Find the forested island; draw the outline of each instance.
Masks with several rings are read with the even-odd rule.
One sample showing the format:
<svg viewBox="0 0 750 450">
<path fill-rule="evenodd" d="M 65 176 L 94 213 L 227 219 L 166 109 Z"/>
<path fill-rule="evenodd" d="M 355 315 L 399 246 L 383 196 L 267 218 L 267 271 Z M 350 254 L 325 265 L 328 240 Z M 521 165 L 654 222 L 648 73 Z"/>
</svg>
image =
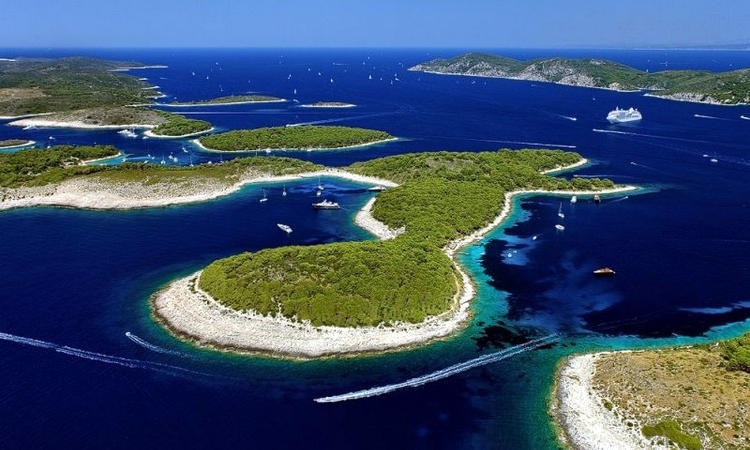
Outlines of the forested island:
<svg viewBox="0 0 750 450">
<path fill-rule="evenodd" d="M 264 95 L 254 95 L 233 95 L 201 100 L 190 101 L 186 102 L 177 102 L 168 104 L 165 106 L 203 106 L 220 105 L 233 104 L 256 103 L 283 102 L 286 100 L 278 97 Z"/>
<path fill-rule="evenodd" d="M 286 127 L 272 127 L 243 130 L 235 130 L 203 137 L 196 141 L 205 149 L 216 151 L 247 151 L 271 149 L 331 149 L 366 145 L 396 139 L 385 131 L 339 126 L 288 126 Z"/>
<path fill-rule="evenodd" d="M 436 59 L 413 66 L 408 70 L 444 74 L 502 78 L 548 82 L 567 85 L 633 91 L 648 90 L 650 95 L 677 100 L 730 105 L 750 103 L 750 68 L 718 73 L 695 70 L 668 70 L 657 72 L 646 72 L 615 62 L 602 59 L 575 59 L 558 57 L 529 60 L 524 61 L 485 53 L 468 53 L 448 59 Z"/>
<path fill-rule="evenodd" d="M 559 151 L 535 150 L 459 153 L 443 152 L 399 155 L 355 164 L 343 169 L 330 169 L 298 159 L 273 157 L 240 158 L 218 164 L 177 167 L 138 163 L 90 166 L 85 161 L 117 155 L 117 149 L 110 146 L 81 147 L 61 146 L 43 150 L 33 149 L 0 156 L 0 209 L 45 205 L 106 209 L 139 208 L 203 201 L 235 192 L 248 183 L 334 176 L 374 185 L 391 186 L 357 214 L 357 222 L 384 240 L 269 249 L 237 255 L 214 262 L 203 271 L 171 284 L 153 298 L 154 315 L 176 334 L 213 346 L 236 347 L 241 351 L 261 350 L 288 356 L 314 356 L 384 350 L 419 344 L 450 334 L 467 321 L 473 290 L 471 280 L 451 258 L 457 248 L 493 229 L 509 213 L 510 196 L 521 191 L 551 191 L 570 194 L 619 191 L 610 180 L 549 177 L 541 172 L 563 167 L 573 167 L 585 162 L 578 154 Z M 225 340 L 237 337 L 251 339 L 238 345 Z M 230 333 L 222 327 L 230 323 L 241 331 Z M 309 332 L 319 337 L 311 341 Z"/>
<path fill-rule="evenodd" d="M 640 351 L 607 352 L 574 356 L 564 362 L 557 376 L 557 392 L 554 401 L 553 412 L 561 427 L 562 438 L 575 448 L 591 448 L 596 441 L 612 447 L 650 448 L 654 447 L 694 449 L 709 448 L 748 448 L 750 444 L 750 333 L 737 338 L 710 344 Z"/>
<path fill-rule="evenodd" d="M 153 96 L 157 95 L 147 83 L 134 77 L 113 70 L 140 65 L 133 62 L 122 62 L 80 57 L 69 57 L 56 59 L 20 58 L 12 60 L 0 60 L 0 116 L 15 116 L 82 109 L 95 107 L 120 106 L 131 104 L 150 103 Z"/>
</svg>

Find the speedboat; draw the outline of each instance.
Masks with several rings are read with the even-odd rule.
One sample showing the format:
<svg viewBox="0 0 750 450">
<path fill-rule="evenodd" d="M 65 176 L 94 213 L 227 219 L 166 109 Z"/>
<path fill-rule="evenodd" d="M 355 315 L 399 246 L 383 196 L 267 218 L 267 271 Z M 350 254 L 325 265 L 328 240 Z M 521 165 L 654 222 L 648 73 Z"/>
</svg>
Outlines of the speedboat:
<svg viewBox="0 0 750 450">
<path fill-rule="evenodd" d="M 612 269 L 608 267 L 604 267 L 593 271 L 593 274 L 597 276 L 611 276 L 615 274 L 616 272 Z"/>
<path fill-rule="evenodd" d="M 277 223 L 277 227 L 288 234 L 292 232 L 293 231 L 291 227 L 287 225 L 279 223 Z"/>
<path fill-rule="evenodd" d="M 558 231 L 564 231 L 565 229 L 565 227 L 564 226 L 560 224 L 556 224 L 555 227 Z"/>
</svg>

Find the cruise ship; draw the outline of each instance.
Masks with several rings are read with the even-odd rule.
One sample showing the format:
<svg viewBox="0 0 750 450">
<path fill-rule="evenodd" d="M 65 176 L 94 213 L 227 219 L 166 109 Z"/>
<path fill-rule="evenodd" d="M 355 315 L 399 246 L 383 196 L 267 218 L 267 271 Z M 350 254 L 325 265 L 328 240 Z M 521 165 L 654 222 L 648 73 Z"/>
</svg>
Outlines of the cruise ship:
<svg viewBox="0 0 750 450">
<path fill-rule="evenodd" d="M 638 121 L 642 119 L 642 114 L 636 109 L 632 108 L 632 107 L 626 110 L 618 107 L 614 110 L 610 111 L 607 116 L 607 120 L 611 123 L 622 123 Z"/>
</svg>

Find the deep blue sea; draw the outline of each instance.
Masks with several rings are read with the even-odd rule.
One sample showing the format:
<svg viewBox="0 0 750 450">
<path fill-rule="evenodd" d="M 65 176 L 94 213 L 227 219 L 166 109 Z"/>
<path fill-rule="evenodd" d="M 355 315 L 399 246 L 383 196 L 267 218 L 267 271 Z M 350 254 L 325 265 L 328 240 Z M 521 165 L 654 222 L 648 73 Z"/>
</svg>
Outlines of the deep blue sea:
<svg viewBox="0 0 750 450">
<path fill-rule="evenodd" d="M 195 205 L 119 212 L 37 208 L 0 212 L 0 271 L 2 278 L 0 334 L 0 448 L 401 448 L 484 448 L 532 449 L 557 448 L 546 408 L 555 365 L 566 354 L 591 349 L 649 347 L 733 336 L 750 329 L 750 120 L 750 108 L 713 106 L 661 100 L 640 95 L 519 81 L 408 73 L 407 67 L 430 58 L 459 54 L 459 50 L 25 50 L 4 49 L 0 57 L 85 55 L 169 66 L 165 69 L 135 70 L 131 74 L 149 79 L 174 101 L 256 92 L 305 102 L 341 100 L 359 105 L 347 110 L 303 110 L 296 102 L 169 109 L 213 122 L 220 130 L 300 123 L 328 123 L 381 129 L 401 138 L 398 142 L 345 151 L 283 153 L 334 166 L 403 152 L 538 147 L 576 150 L 594 162 L 574 175 L 604 177 L 645 187 L 641 192 L 604 199 L 601 205 L 545 195 L 517 198 L 511 221 L 460 255 L 480 287 L 471 325 L 453 338 L 414 350 L 381 356 L 312 362 L 295 362 L 234 356 L 194 348 L 171 337 L 149 316 L 148 297 L 165 284 L 220 257 L 275 246 L 372 239 L 352 223 L 353 213 L 373 195 L 356 183 L 324 178 L 328 197 L 343 204 L 343 211 L 318 213 L 308 208 L 317 180 L 287 183 L 284 198 L 279 184 L 247 187 L 235 195 Z M 52 129 L 23 130 L 0 123 L 0 139 L 25 136 L 40 143 L 115 144 L 131 159 L 177 157 L 179 165 L 221 159 L 182 141 L 125 138 L 112 131 Z M 524 58 L 547 56 L 601 57 L 649 70 L 693 68 L 716 71 L 750 67 L 750 51 L 696 51 L 496 50 L 505 55 Z M 372 398 L 333 404 L 316 404 L 312 399 L 409 379 L 553 331 L 564 337 L 551 347 L 525 353 L 433 383 Z M 611 126 L 603 118 L 616 106 L 640 108 L 645 119 L 639 124 Z M 606 265 L 618 271 L 612 279 L 593 279 L 591 270 Z M 289 238 L 275 227 L 279 221 L 295 228 Z M 126 337 L 128 331 L 149 344 L 150 349 Z M 565 232 L 555 231 L 555 223 L 565 223 Z M 270 201 L 258 203 L 264 188 Z"/>
</svg>

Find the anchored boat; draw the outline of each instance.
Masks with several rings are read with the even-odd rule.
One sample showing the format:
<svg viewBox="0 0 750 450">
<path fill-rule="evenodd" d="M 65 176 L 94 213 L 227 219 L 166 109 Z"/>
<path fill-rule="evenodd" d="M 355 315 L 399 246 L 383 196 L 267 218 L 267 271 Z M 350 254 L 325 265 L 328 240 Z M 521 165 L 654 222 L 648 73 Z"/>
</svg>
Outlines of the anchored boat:
<svg viewBox="0 0 750 450">
<path fill-rule="evenodd" d="M 340 209 L 340 205 L 336 202 L 325 200 L 322 201 L 317 203 L 313 203 L 312 206 L 315 209 L 320 209 L 331 210 Z"/>
</svg>

